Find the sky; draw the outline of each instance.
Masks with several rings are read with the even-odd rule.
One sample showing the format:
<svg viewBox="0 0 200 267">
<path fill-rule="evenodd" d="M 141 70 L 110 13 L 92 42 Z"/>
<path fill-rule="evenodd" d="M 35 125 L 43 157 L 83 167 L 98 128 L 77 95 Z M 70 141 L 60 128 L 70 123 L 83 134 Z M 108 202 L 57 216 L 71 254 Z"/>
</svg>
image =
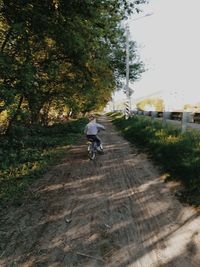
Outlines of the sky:
<svg viewBox="0 0 200 267">
<path fill-rule="evenodd" d="M 149 0 L 149 4 L 142 6 L 143 12 L 136 16 L 129 18 L 130 38 L 137 42 L 138 50 L 141 59 L 144 63 L 147 71 L 142 74 L 142 78 L 131 85 L 134 91 L 132 98 L 132 102 L 136 101 L 141 98 L 150 97 L 161 97 L 165 100 L 166 106 L 176 106 L 178 109 L 186 103 L 194 104 L 200 102 L 200 30 L 199 32 L 200 18 L 199 14 L 200 6 L 200 0 Z M 114 97 L 117 99 L 122 97 L 122 93 L 117 93 Z M 151 16 L 144 16 L 152 12 Z"/>
</svg>

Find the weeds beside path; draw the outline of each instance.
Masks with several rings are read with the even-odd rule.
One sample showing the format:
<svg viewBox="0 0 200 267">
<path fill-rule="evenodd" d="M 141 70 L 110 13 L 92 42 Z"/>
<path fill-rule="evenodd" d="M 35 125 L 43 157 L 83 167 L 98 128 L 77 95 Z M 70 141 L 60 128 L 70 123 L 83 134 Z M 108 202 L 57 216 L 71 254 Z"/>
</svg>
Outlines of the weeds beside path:
<svg viewBox="0 0 200 267">
<path fill-rule="evenodd" d="M 66 152 L 69 146 L 75 142 L 83 133 L 84 126 L 86 122 L 86 119 L 81 119 L 62 123 L 58 123 L 48 127 L 36 126 L 30 128 L 15 125 L 12 129 L 9 136 L 1 136 L 0 139 L 0 206 L 8 201 L 12 201 L 16 204 L 21 205 L 21 195 L 26 191 L 27 187 L 31 186 L 32 182 L 41 176 L 47 169 L 51 165 L 56 163 Z"/>
<path fill-rule="evenodd" d="M 196 206 L 200 206 L 200 136 L 199 132 L 190 130 L 183 134 L 182 135 L 179 129 L 172 127 L 163 127 L 160 122 L 139 116 L 135 116 L 125 120 L 121 114 L 113 113 L 111 115 L 113 122 L 122 133 L 124 137 L 132 143 L 138 146 L 141 150 L 146 151 L 155 163 L 159 165 L 165 173 L 168 180 L 176 180 L 181 182 L 184 188 L 179 194 L 181 200 Z"/>
<path fill-rule="evenodd" d="M 28 190 L 21 207 L 10 207 L 1 211 L 0 234 L 1 243 L 0 248 L 0 263 L 1 267 L 14 266 L 24 266 L 28 267 L 39 266 L 106 266 L 118 267 L 122 266 L 147 267 L 198 267 L 200 263 L 200 235 L 199 231 L 200 217 L 196 211 L 189 207 L 183 207 L 176 198 L 172 196 L 166 184 L 162 182 L 160 174 L 153 164 L 148 159 L 146 155 L 138 151 L 120 136 L 107 118 L 103 116 L 99 121 L 107 126 L 102 138 L 104 142 L 105 154 L 97 157 L 95 161 L 88 161 L 84 139 L 81 145 L 73 145 L 67 156 L 40 179 Z"/>
</svg>

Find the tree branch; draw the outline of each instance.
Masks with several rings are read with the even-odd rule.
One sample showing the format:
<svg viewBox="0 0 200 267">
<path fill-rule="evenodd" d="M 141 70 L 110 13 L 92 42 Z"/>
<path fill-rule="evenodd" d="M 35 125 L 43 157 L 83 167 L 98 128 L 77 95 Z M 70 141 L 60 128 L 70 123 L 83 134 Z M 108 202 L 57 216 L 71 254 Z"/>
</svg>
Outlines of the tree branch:
<svg viewBox="0 0 200 267">
<path fill-rule="evenodd" d="M 1 52 L 3 52 L 4 49 L 12 33 L 12 28 L 10 28 L 7 33 L 4 41 L 1 48 Z"/>
</svg>

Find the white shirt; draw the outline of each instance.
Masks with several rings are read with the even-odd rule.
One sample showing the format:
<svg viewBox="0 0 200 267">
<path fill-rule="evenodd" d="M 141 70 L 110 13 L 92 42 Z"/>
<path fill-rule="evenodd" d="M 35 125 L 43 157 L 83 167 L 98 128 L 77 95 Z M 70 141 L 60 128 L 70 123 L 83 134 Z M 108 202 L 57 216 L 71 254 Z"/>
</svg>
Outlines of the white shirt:
<svg viewBox="0 0 200 267">
<path fill-rule="evenodd" d="M 99 129 L 101 129 L 105 130 L 105 127 L 103 125 L 99 124 L 94 121 L 92 121 L 88 123 L 85 128 L 84 133 L 87 135 L 97 135 Z"/>
</svg>

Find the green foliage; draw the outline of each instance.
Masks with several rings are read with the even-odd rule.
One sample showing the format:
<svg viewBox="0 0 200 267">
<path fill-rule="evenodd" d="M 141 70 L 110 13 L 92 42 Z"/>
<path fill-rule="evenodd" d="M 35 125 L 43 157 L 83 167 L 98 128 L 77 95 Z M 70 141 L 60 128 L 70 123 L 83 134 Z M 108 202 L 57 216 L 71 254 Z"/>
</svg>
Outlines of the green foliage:
<svg viewBox="0 0 200 267">
<path fill-rule="evenodd" d="M 1 62 L 0 67 L 0 96 L 2 100 L 1 109 L 9 111 L 8 122 L 8 128 L 16 121 L 19 114 L 28 114 L 28 116 L 21 117 L 21 121 L 34 124 L 40 122 L 40 110 L 47 112 L 46 106 L 54 102 L 62 103 L 76 114 L 80 112 L 87 112 L 101 108 L 108 102 L 113 91 L 119 84 L 121 78 L 125 77 L 125 32 L 120 23 L 127 15 L 137 10 L 137 6 L 146 1 L 142 0 L 136 1 L 117 0 L 109 1 L 77 1 L 73 0 L 43 1 L 3 0 L 0 19 L 1 32 L 0 49 Z M 143 70 L 142 64 L 137 57 L 134 43 L 130 43 L 130 79 L 134 80 L 138 78 Z"/>
<path fill-rule="evenodd" d="M 56 158 L 60 158 L 66 150 L 68 145 L 73 144 L 82 133 L 86 122 L 85 118 L 76 121 L 72 121 L 64 124 L 54 124 L 53 126 L 47 127 L 37 126 L 29 128 L 18 126 L 13 127 L 9 137 L 2 136 L 0 142 L 0 202 L 4 201 L 8 199 L 15 199 L 20 193 L 26 189 L 27 185 L 31 183 L 33 179 L 37 178 L 46 171 L 47 167 L 54 162 L 55 163 Z"/>
<path fill-rule="evenodd" d="M 150 99 L 145 99 L 141 101 L 138 103 L 137 104 L 137 108 L 140 110 L 144 110 L 151 111 L 149 110 L 155 111 L 153 110 L 158 111 L 163 111 L 164 107 L 164 103 L 162 99 L 152 98 L 148 98 Z"/>
<path fill-rule="evenodd" d="M 200 112 L 200 103 L 195 104 L 197 105 L 187 104 L 184 105 L 184 110 L 195 112 Z"/>
<path fill-rule="evenodd" d="M 200 190 L 200 136 L 198 132 L 192 132 L 192 131 L 182 134 L 177 129 L 171 128 L 162 128 L 161 122 L 155 122 L 152 124 L 151 120 L 135 116 L 135 117 L 125 120 L 118 115 L 118 118 L 114 118 L 113 122 L 122 132 L 129 141 L 134 143 L 142 149 L 148 150 L 155 162 L 162 166 L 163 170 L 168 173 L 170 177 L 181 180 L 185 187 L 185 193 L 181 196 L 191 203 L 200 205 L 200 200 L 199 196 Z"/>
</svg>

